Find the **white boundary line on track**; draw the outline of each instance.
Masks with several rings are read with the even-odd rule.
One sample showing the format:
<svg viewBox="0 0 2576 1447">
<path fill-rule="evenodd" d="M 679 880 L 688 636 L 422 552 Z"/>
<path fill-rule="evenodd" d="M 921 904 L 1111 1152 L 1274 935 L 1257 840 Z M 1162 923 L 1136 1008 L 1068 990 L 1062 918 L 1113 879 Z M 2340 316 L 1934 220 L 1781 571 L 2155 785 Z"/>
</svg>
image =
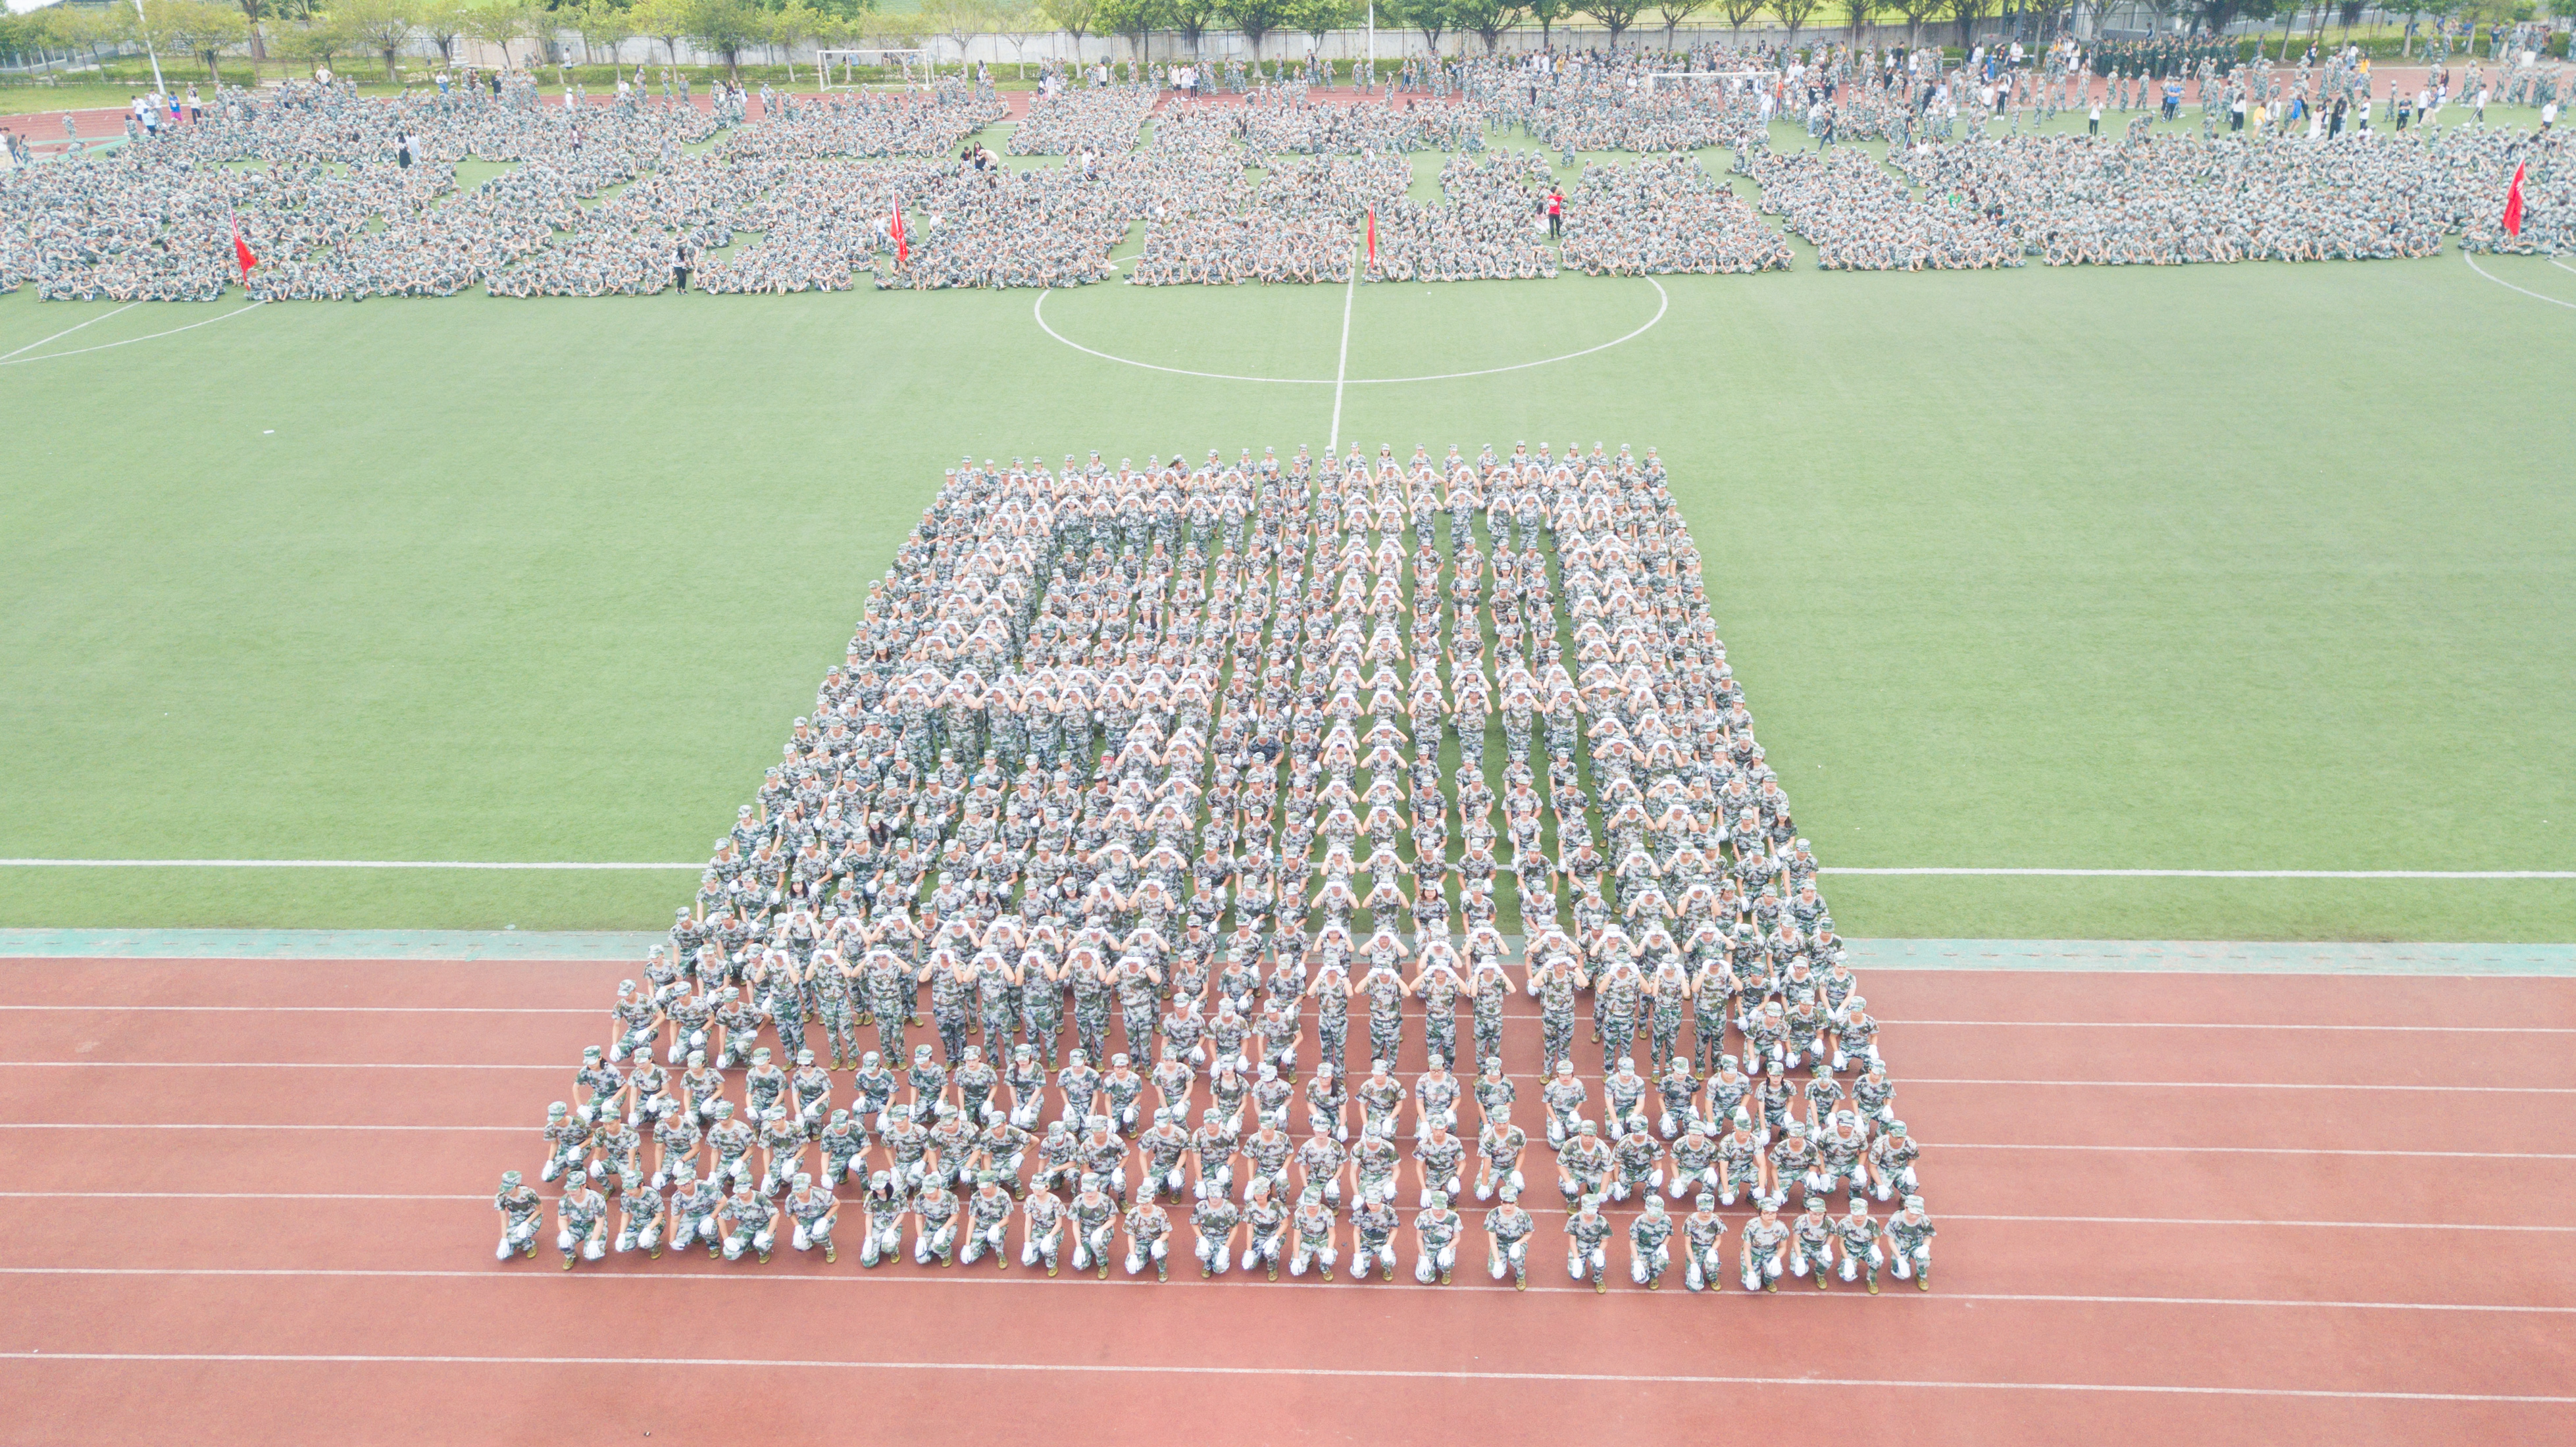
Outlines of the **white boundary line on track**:
<svg viewBox="0 0 2576 1447">
<path fill-rule="evenodd" d="M 1056 332 L 1043 318 L 1043 303 L 1052 290 L 1042 291 L 1032 309 L 1037 324 L 1053 339 L 1075 350 L 1108 361 L 1159 372 L 1203 379 L 1286 385 L 1328 385 L 1341 386 L 1397 385 L 1458 380 L 1515 372 L 1573 360 L 1626 343 L 1660 323 L 1669 309 L 1669 294 L 1653 276 L 1641 277 L 1658 291 L 1659 303 L 1654 315 L 1640 327 L 1611 341 L 1552 357 L 1498 367 L 1450 373 L 1388 378 L 1332 379 L 1315 378 L 1284 378 L 1212 373 L 1132 360 L 1085 346 Z"/>
<path fill-rule="evenodd" d="M 2519 1027 L 2428 1025 L 2332 1024 L 2264 1022 L 1966 1020 L 1881 1018 L 1882 1028 L 2197 1029 L 2534 1035 L 2576 1035 L 2576 1027 Z M 104 1014 L 131 1013 L 307 1013 L 509 1015 L 594 1015 L 603 1012 L 595 1007 L 462 1007 L 122 1004 L 120 1003 L 0 1004 L 0 1012 Z M 1516 1013 L 1507 1018 L 1524 1019 L 1533 1017 Z"/>
<path fill-rule="evenodd" d="M 2253 1155 L 2537 1161 L 2576 1161 L 2576 1154 L 2405 1150 L 2263 1146 L 2130 1145 L 2043 1143 L 1985 1143 L 1926 1141 L 1928 1149 L 2218 1155 Z M 46 1122 L 0 1121 L 0 1132 L 28 1130 L 102 1131 L 108 1130 L 459 1133 L 502 1133 L 534 1135 L 539 1125 L 258 1123 L 116 1122 Z"/>
<path fill-rule="evenodd" d="M 1763 1386 L 2142 1395 L 2165 1395 L 2558 1406 L 2576 1403 L 2576 1397 L 2147 1384 L 1959 1381 L 1849 1378 L 1419 1370 L 1121 1364 L 1061 1364 L 734 1358 L 546 1357 L 360 1354 L 54 1353 L 0 1352 L 0 1360 L 140 1363 L 331 1365 L 511 1365 L 557 1367 L 619 1366 L 981 1373 L 1356 1379 L 1367 1380 L 1682 1386 Z"/>
<path fill-rule="evenodd" d="M 0 1277 L 213 1278 L 290 1279 L 309 1278 L 631 1282 L 795 1283 L 848 1286 L 887 1282 L 944 1287 L 964 1286 L 1054 1290 L 1093 1284 L 1136 1289 L 1167 1288 L 1171 1283 L 1115 1277 L 1069 1283 L 1031 1273 L 1014 1277 L 925 1268 L 880 1275 L 861 1272 L 769 1274 L 710 1267 L 563 1272 L 498 1265 L 483 1269 L 435 1268 L 288 1268 L 0 1267 Z M 2376 1311 L 2554 1316 L 2576 1314 L 2576 1306 L 2473 1303 L 2439 1303 L 2271 1298 L 2220 1298 L 1952 1291 L 1927 1293 L 1889 1292 L 1882 1299 L 1933 1304 L 1946 1301 L 1964 1303 Z M 1247 1290 L 1348 1291 L 1367 1287 L 1358 1281 L 1321 1282 L 1289 1277 L 1273 1284 L 1230 1273 L 1224 1279 L 1184 1283 Z M 1826 1302 L 1852 1299 L 1860 1294 L 1783 1290 L 1775 1299 Z M 1596 1295 L 1589 1285 L 1533 1285 L 1531 1294 Z M 1692 1292 L 1658 1293 L 1620 1287 L 1631 1298 L 1690 1301 Z M 1743 1296 L 1731 1287 L 1713 1295 Z M 1471 1289 L 1498 1289 L 1469 1281 Z"/>
<path fill-rule="evenodd" d="M 15 366 L 65 358 L 161 338 L 233 318 L 266 305 L 263 300 L 196 322 L 163 331 L 58 353 L 51 353 L 0 361 L 0 366 Z"/>
<path fill-rule="evenodd" d="M 101 315 L 92 317 L 45 338 L 24 345 L 4 354 L 0 354 L 0 361 L 5 361 L 41 347 L 93 324 L 113 317 L 142 304 L 138 301 L 127 303 Z"/>
<path fill-rule="evenodd" d="M 2570 309 L 2576 309 L 2576 304 L 2521 287 L 2497 277 L 2478 265 L 2473 254 L 2464 250 L 2460 253 L 2473 271 L 2494 283 L 2529 297 Z"/>
<path fill-rule="evenodd" d="M 2576 870 L 2255 870 L 2135 868 L 1963 867 L 1939 866 L 1907 867 L 1825 866 L 1820 874 L 1847 876 L 2146 878 L 2401 880 L 2576 880 Z M 424 869 L 535 871 L 696 871 L 706 868 L 702 862 L 567 862 L 382 860 L 27 858 L 0 858 L 0 868 L 275 868 Z M 1371 379 L 1353 379 L 1349 385 L 1367 385 Z"/>
<path fill-rule="evenodd" d="M 2050 1088 L 2268 1090 L 2541 1095 L 2546 1096 L 2576 1095 L 2576 1088 L 2353 1083 L 2250 1082 L 2206 1080 L 2165 1081 L 1906 1077 L 1906 1085 L 1984 1088 Z M 354 1061 L 339 1062 L 267 1061 L 0 1060 L 0 1068 L 149 1069 L 422 1070 L 559 1072 L 572 1067 L 562 1064 Z M 1536 1080 L 1536 1074 L 1515 1074 L 1515 1080 Z"/>
<path fill-rule="evenodd" d="M 2268 1220 L 2255 1218 L 2174 1218 L 1960 1213 L 1944 1212 L 1939 1219 L 1944 1222 L 2262 1228 L 2523 1232 L 2576 1234 L 2576 1225 L 2373 1221 Z M 117 1191 L 0 1191 L 0 1200 L 362 1201 L 376 1201 L 489 1205 L 491 1197 L 477 1194 L 405 1193 L 237 1192 L 216 1193 Z M 1534 1214 L 1564 1215 L 1563 1209 L 1531 1208 Z"/>
</svg>

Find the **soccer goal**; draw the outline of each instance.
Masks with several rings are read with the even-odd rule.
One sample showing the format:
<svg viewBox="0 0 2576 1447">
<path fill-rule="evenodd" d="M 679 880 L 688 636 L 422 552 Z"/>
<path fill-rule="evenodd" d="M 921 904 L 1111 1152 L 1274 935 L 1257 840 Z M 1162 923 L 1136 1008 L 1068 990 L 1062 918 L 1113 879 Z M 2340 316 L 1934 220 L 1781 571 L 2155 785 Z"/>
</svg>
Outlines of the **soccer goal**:
<svg viewBox="0 0 2576 1447">
<path fill-rule="evenodd" d="M 914 68 L 918 65 L 926 67 L 927 51 L 916 48 L 858 48 L 854 49 L 822 49 L 817 51 L 817 65 L 822 91 L 835 89 L 834 68 L 839 67 L 841 75 L 837 84 L 843 89 L 865 89 L 867 83 L 856 79 L 856 72 L 861 69 L 879 70 L 888 66 L 899 66 L 905 73 L 906 81 L 886 84 L 908 84 Z"/>
</svg>

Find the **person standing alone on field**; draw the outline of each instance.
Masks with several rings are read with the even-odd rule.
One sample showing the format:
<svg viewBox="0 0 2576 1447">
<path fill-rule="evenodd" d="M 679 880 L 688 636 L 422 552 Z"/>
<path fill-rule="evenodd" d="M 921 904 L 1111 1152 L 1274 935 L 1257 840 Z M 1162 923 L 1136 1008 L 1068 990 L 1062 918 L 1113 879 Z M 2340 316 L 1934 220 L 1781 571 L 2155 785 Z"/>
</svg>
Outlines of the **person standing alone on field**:
<svg viewBox="0 0 2576 1447">
<path fill-rule="evenodd" d="M 1551 239 L 1560 239 L 1565 200 L 1560 187 L 1552 187 L 1544 203 Z"/>
</svg>

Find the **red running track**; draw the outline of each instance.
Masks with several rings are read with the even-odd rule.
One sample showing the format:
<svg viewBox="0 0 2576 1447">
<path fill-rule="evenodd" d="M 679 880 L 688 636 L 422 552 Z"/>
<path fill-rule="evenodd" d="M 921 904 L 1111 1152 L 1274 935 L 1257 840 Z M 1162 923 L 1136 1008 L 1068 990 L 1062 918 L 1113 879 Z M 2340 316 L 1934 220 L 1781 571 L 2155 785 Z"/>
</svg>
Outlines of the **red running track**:
<svg viewBox="0 0 2576 1447">
<path fill-rule="evenodd" d="M 2576 1156 L 2552 1129 L 2576 1093 L 2576 981 L 1881 971 L 1867 982 L 1941 1232 L 1936 1290 L 1690 1294 L 1569 1286 L 1546 1209 L 1525 1295 L 1463 1270 L 1455 1284 L 1097 1279 L 810 1260 L 618 1259 L 563 1273 L 551 1253 L 496 1265 L 489 1189 L 499 1170 L 538 1164 L 537 1121 L 605 1025 L 615 963 L 0 961 L 0 1274 L 13 1307 L 0 1321 L 0 1435 L 7 1443 L 635 1441 L 737 1443 L 768 1432 L 917 1439 L 1038 1429 L 1053 1442 L 1164 1441 L 1184 1423 L 1248 1440 L 1669 1442 L 1862 1431 L 1945 1443 L 2562 1440 L 2576 1397 Z M 1535 1058 L 1535 1019 L 1513 1018 L 1507 1052 Z"/>
</svg>

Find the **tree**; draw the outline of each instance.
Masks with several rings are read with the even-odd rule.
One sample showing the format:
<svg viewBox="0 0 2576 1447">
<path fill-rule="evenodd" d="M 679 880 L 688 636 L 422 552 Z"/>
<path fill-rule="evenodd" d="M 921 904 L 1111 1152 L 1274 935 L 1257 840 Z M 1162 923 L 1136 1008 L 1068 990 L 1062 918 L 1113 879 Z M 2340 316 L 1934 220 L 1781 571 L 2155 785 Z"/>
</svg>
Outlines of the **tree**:
<svg viewBox="0 0 2576 1447">
<path fill-rule="evenodd" d="M 574 23 L 583 43 L 585 61 L 589 60 L 594 47 L 607 50 L 612 65 L 617 64 L 623 42 L 634 33 L 626 11 L 609 0 L 591 0 L 572 15 Z"/>
<path fill-rule="evenodd" d="M 959 64 L 964 66 L 970 41 L 985 30 L 990 16 L 990 7 L 985 0 L 924 0 L 919 13 L 931 32 L 951 41 L 957 47 Z"/>
<path fill-rule="evenodd" d="M 1775 0 L 1773 8 L 1789 32 L 1788 44 L 1794 48 L 1798 33 L 1817 8 L 1818 0 Z M 1975 0 L 1982 5 L 1987 0 Z"/>
<path fill-rule="evenodd" d="M 768 30 L 768 19 L 745 0 L 689 0 L 689 32 L 704 52 L 722 57 L 730 75 L 739 80 L 739 56 L 744 49 L 761 42 Z"/>
<path fill-rule="evenodd" d="M 1497 53 L 1500 36 L 1518 23 L 1526 13 L 1527 5 L 1520 0 L 1452 0 L 1453 21 L 1459 28 L 1474 33 L 1485 43 L 1489 57 Z"/>
<path fill-rule="evenodd" d="M 1320 50 L 1324 38 L 1333 31 L 1347 27 L 1356 16 L 1357 6 L 1350 0 L 1294 0 L 1291 22 L 1297 30 L 1308 35 L 1312 43 L 1309 50 Z"/>
<path fill-rule="evenodd" d="M 468 31 L 468 12 L 462 0 L 421 0 L 417 7 L 416 24 L 439 50 L 441 66 L 452 65 L 454 61 L 453 48 L 457 38 Z"/>
<path fill-rule="evenodd" d="M 1221 18 L 1243 35 L 1250 48 L 1255 64 L 1261 59 L 1262 45 L 1266 35 L 1286 27 L 1296 18 L 1293 0 L 1220 0 L 1219 11 Z"/>
<path fill-rule="evenodd" d="M 1610 47 L 1615 52 L 1623 35 L 1636 21 L 1646 8 L 1647 0 L 1587 0 L 1582 11 L 1602 23 L 1610 33 Z"/>
<path fill-rule="evenodd" d="M 1099 22 L 1100 0 L 1039 0 L 1040 14 L 1060 30 L 1073 38 L 1075 55 L 1078 60 L 1084 36 Z"/>
<path fill-rule="evenodd" d="M 2344 33 L 2344 41 L 2349 42 L 2351 29 L 2359 20 L 2369 4 L 2369 0 L 2340 0 L 2337 7 L 2338 17 Z"/>
<path fill-rule="evenodd" d="M 1862 32 L 1875 8 L 1874 0 L 1843 0 L 1843 8 L 1850 31 L 1853 45 L 1858 46 L 1862 41 Z M 2047 0 L 2039 0 L 2040 4 Z"/>
<path fill-rule="evenodd" d="M 1529 18 L 1537 20 L 1542 25 L 1542 47 L 1552 47 L 1552 25 L 1557 20 L 1566 18 L 1575 13 L 1572 0 L 1528 0 L 1527 7 Z"/>
<path fill-rule="evenodd" d="M 1425 36 L 1427 48 L 1436 56 L 1439 51 L 1440 38 L 1451 25 L 1450 0 L 1392 0 L 1387 7 L 1391 21 L 1417 29 Z"/>
<path fill-rule="evenodd" d="M 1718 8 L 1731 26 L 1733 42 L 1740 47 L 1742 29 L 1758 16 L 1767 0 L 1717 0 Z M 1935 0 L 1918 0 L 1918 3 L 1935 3 Z"/>
<path fill-rule="evenodd" d="M 1166 0 L 1162 7 L 1172 28 L 1178 31 L 1189 47 L 1193 60 L 1198 57 L 1205 33 L 1217 18 L 1219 0 Z"/>
<path fill-rule="evenodd" d="M 1025 78 L 1025 45 L 1039 30 L 1044 22 L 1034 0 L 993 0 L 992 19 L 997 31 L 1011 42 L 1019 74 Z"/>
<path fill-rule="evenodd" d="M 351 49 L 350 36 L 339 21 L 327 18 L 297 22 L 281 29 L 274 38 L 273 53 L 290 62 L 300 63 L 313 70 L 330 66 L 337 56 Z M 72 8 L 59 5 L 57 9 Z"/>
<path fill-rule="evenodd" d="M 238 0 L 248 31 L 248 37 L 254 68 L 267 58 L 259 22 L 266 16 L 268 8 L 264 0 Z"/>
<path fill-rule="evenodd" d="M 677 45 L 690 31 L 689 0 L 635 0 L 627 14 L 637 33 L 661 40 L 665 47 L 667 63 L 677 64 Z"/>
<path fill-rule="evenodd" d="M 782 4 L 763 18 L 760 37 L 764 46 L 776 48 L 784 54 L 790 85 L 794 84 L 794 50 L 799 43 L 819 34 L 825 22 L 824 16 L 805 0 L 783 0 Z"/>
<path fill-rule="evenodd" d="M 396 57 L 415 27 L 416 0 L 340 0 L 331 13 L 333 19 L 341 23 L 354 46 L 379 56 L 383 60 L 388 81 L 397 80 Z"/>
<path fill-rule="evenodd" d="M 1908 28 L 1908 49 L 1916 48 L 1920 42 L 1920 31 L 1924 22 L 1938 13 L 1942 7 L 1943 0 L 1891 0 L 1899 12 L 1904 17 Z"/>
<path fill-rule="evenodd" d="M 1679 23 L 1690 15 L 1706 8 L 1711 0 L 1659 0 L 1655 7 L 1657 15 L 1664 21 L 1665 49 L 1669 51 L 1675 47 L 1675 34 Z"/>
<path fill-rule="evenodd" d="M 1166 17 L 1164 0 L 1098 0 L 1098 22 L 1106 31 L 1126 37 L 1137 52 L 1140 62 L 1150 61 L 1150 39 L 1152 32 L 1163 25 Z"/>
<path fill-rule="evenodd" d="M 1977 25 L 1991 12 L 1991 0 L 1948 0 L 1946 7 L 1958 25 L 1961 49 L 1966 50 L 1973 46 L 1973 34 Z"/>
<path fill-rule="evenodd" d="M 221 52 L 245 40 L 249 32 L 248 22 L 234 5 L 196 0 L 156 0 L 146 6 L 148 16 L 139 18 L 138 24 L 149 33 L 157 49 L 196 56 L 206 63 L 210 79 L 221 82 L 219 59 Z"/>
<path fill-rule="evenodd" d="M 536 11 L 523 0 L 495 0 L 489 4 L 468 10 L 464 19 L 464 31 L 476 39 L 500 49 L 503 69 L 510 66 L 510 45 L 516 40 L 530 37 L 537 29 Z M 423 6 L 435 4 L 438 0 L 417 0 Z"/>
</svg>

